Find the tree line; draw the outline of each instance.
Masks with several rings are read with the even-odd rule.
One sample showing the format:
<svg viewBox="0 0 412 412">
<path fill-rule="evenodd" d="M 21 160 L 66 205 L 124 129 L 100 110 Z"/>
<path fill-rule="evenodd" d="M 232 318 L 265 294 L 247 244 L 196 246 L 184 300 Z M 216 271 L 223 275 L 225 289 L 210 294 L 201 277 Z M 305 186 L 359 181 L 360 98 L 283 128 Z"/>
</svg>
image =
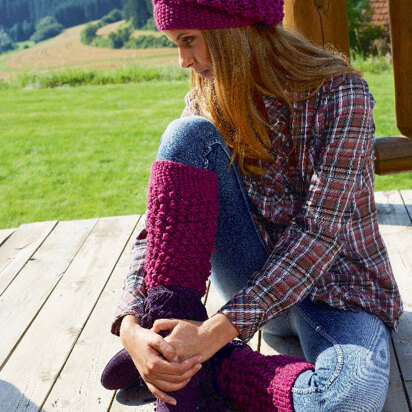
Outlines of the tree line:
<svg viewBox="0 0 412 412">
<path fill-rule="evenodd" d="M 40 24 L 44 28 L 45 24 L 53 26 L 47 30 L 49 33 L 55 35 L 64 28 L 69 27 L 99 19 L 114 9 L 118 9 L 122 11 L 124 18 L 131 20 L 134 27 L 139 28 L 143 27 L 151 17 L 152 13 L 152 5 L 151 0 L 0 0 L 0 25 L 14 42 L 29 40 L 31 36 L 35 33 L 40 22 L 47 17 L 47 19 Z"/>
</svg>

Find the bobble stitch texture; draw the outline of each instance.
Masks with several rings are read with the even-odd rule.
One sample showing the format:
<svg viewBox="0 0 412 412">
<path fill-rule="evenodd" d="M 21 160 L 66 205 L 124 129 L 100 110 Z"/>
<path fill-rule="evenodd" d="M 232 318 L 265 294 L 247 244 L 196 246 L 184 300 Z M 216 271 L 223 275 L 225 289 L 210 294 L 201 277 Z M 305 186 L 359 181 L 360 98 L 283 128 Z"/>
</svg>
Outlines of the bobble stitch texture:
<svg viewBox="0 0 412 412">
<path fill-rule="evenodd" d="M 284 0 L 258 0 L 254 1 L 246 0 L 153 0 L 154 7 L 153 11 L 156 24 L 159 30 L 188 29 L 208 29 L 219 28 L 242 27 L 259 23 L 263 23 L 266 25 L 276 25 L 280 23 L 284 17 L 283 10 Z"/>
<path fill-rule="evenodd" d="M 197 291 L 202 297 L 206 291 L 206 282 L 210 274 L 211 267 L 210 256 L 213 251 L 214 239 L 217 228 L 217 215 L 218 207 L 216 174 L 210 171 L 169 161 L 157 161 L 152 164 L 148 195 L 146 229 L 148 233 L 147 238 L 147 251 L 145 267 L 145 283 L 148 290 L 157 286 L 167 286 L 178 285 Z"/>
<path fill-rule="evenodd" d="M 307 370 L 314 370 L 314 366 L 300 358 L 284 355 L 265 356 L 252 350 L 246 345 L 238 344 L 229 355 L 224 355 L 218 379 L 221 388 L 226 395 L 236 406 L 245 412 L 293 412 L 292 387 L 299 374 Z"/>
</svg>

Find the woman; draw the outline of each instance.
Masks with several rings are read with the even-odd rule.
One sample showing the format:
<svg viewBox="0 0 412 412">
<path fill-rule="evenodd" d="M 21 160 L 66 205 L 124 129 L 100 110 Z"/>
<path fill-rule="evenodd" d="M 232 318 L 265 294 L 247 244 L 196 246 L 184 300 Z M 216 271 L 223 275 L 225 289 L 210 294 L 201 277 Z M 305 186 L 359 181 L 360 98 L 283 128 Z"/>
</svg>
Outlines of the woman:
<svg viewBox="0 0 412 412">
<path fill-rule="evenodd" d="M 277 26 L 282 18 L 283 1 L 213 0 L 154 0 L 154 15 L 157 26 L 179 47 L 180 66 L 191 69 L 191 89 L 182 118 L 171 123 L 162 138 L 149 183 L 148 223 L 136 242 L 133 260 L 112 332 L 120 335 L 126 351 L 114 358 L 104 378 L 123 375 L 122 385 L 136 381 L 140 374 L 151 391 L 166 404 L 175 404 L 176 399 L 203 373 L 203 380 L 218 376 L 216 385 L 236 406 L 244 410 L 321 411 L 379 411 L 383 407 L 389 379 L 389 332 L 397 327 L 403 305 L 378 228 L 373 193 L 373 99 L 364 80 L 341 56 L 314 46 Z M 211 252 L 212 281 L 228 303 L 207 321 L 202 314 L 191 316 L 191 309 L 170 313 L 151 310 L 152 290 L 164 286 L 174 297 L 194 290 L 200 300 L 208 274 L 208 257 Z M 268 334 L 298 336 L 307 362 L 289 357 L 264 357 L 241 346 L 224 346 L 237 337 L 246 342 L 261 328 Z M 163 339 L 157 332 L 167 331 L 168 335 Z"/>
</svg>

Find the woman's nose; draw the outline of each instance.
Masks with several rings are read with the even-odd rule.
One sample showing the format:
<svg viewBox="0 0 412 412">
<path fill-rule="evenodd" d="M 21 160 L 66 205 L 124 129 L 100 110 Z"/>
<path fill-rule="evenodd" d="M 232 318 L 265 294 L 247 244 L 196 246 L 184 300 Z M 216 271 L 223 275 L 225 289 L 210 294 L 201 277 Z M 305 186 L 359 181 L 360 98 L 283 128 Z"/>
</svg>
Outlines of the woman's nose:
<svg viewBox="0 0 412 412">
<path fill-rule="evenodd" d="M 194 60 L 191 52 L 192 51 L 179 49 L 179 63 L 180 67 L 185 68 L 190 68 L 193 64 Z"/>
</svg>

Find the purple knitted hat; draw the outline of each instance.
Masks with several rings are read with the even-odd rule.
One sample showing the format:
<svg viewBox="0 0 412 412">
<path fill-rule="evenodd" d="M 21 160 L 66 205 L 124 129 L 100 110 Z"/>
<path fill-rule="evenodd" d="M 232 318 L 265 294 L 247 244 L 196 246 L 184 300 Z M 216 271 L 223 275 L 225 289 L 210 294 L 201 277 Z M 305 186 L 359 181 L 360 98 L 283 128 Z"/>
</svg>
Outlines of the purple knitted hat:
<svg viewBox="0 0 412 412">
<path fill-rule="evenodd" d="M 203 29 L 226 28 L 242 27 L 260 23 L 271 26 L 277 25 L 283 18 L 283 6 L 284 0 L 172 0 L 153 0 L 154 7 L 153 12 L 156 25 L 159 30 L 190 29 Z"/>
</svg>

